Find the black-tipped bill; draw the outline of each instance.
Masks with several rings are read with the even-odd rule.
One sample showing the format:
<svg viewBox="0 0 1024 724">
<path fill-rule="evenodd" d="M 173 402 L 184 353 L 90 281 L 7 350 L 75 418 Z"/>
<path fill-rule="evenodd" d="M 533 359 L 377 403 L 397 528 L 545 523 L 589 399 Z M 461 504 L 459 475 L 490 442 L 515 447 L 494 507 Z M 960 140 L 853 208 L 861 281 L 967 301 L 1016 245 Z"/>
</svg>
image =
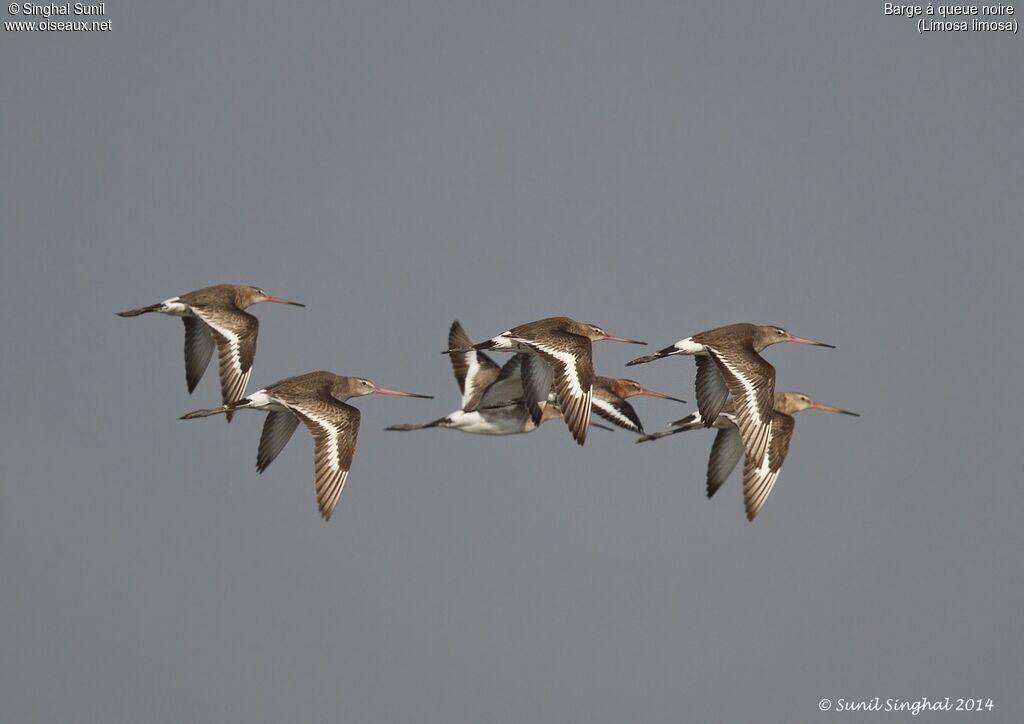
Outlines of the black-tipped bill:
<svg viewBox="0 0 1024 724">
<path fill-rule="evenodd" d="M 306 307 L 305 304 L 289 300 L 282 298 L 267 295 L 265 301 L 270 302 L 285 304 L 302 307 Z"/>
<path fill-rule="evenodd" d="M 814 346 L 818 346 L 835 349 L 835 345 L 804 338 L 791 336 L 785 341 Z"/>
<path fill-rule="evenodd" d="M 642 345 L 647 345 L 647 343 L 645 342 L 606 334 L 605 336 L 600 338 L 601 340 L 606 341 L 612 341 L 616 342 L 633 344 Z"/>
<path fill-rule="evenodd" d="M 859 417 L 860 414 L 833 406 L 823 404 L 814 402 L 810 406 L 810 408 L 842 414 Z"/>
<path fill-rule="evenodd" d="M 375 387 L 373 392 L 377 394 L 408 397 L 428 399 L 433 399 L 433 396 L 419 394 L 410 392 L 400 391 L 379 387 Z"/>
</svg>

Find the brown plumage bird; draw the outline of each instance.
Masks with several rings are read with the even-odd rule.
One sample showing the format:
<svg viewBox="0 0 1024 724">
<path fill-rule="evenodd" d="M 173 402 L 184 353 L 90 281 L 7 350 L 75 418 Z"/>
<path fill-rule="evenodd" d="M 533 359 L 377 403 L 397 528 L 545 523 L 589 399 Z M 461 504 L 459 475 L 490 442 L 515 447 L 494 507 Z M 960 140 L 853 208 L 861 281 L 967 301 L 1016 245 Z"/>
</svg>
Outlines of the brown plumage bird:
<svg viewBox="0 0 1024 724">
<path fill-rule="evenodd" d="M 523 398 L 522 362 L 528 353 L 516 353 L 500 368 L 485 352 L 473 350 L 473 344 L 461 324 L 457 320 L 452 323 L 448 337 L 450 362 L 462 396 L 462 408 L 427 423 L 393 425 L 384 429 L 391 431 L 407 431 L 434 428 L 454 429 L 473 434 L 504 435 L 528 433 L 536 430 L 539 425 L 534 419 Z M 595 412 L 601 412 L 596 402 L 599 396 L 606 393 L 610 398 L 616 394 L 612 389 L 612 382 L 631 383 L 629 380 L 616 381 L 596 376 L 593 389 Z M 562 411 L 551 394 L 546 404 L 542 404 L 541 422 L 562 417 Z M 634 430 L 635 413 L 629 405 L 622 402 L 629 409 L 611 419 L 615 424 Z M 661 395 L 641 388 L 636 382 L 636 391 L 628 385 L 618 385 L 615 389 L 627 396 L 642 394 Z M 592 421 L 591 426 L 604 427 Z"/>
<path fill-rule="evenodd" d="M 522 376 L 525 401 L 537 425 L 543 417 L 543 405 L 548 399 L 549 392 L 553 389 L 565 421 L 577 443 L 584 445 L 591 411 L 593 379 L 592 342 L 603 340 L 635 344 L 647 343 L 606 334 L 604 330 L 595 325 L 582 323 L 566 317 L 551 317 L 515 327 L 473 347 L 477 351 L 494 350 L 528 353 L 522 358 Z M 467 351 L 460 349 L 449 349 L 447 353 Z"/>
<path fill-rule="evenodd" d="M 197 410 L 184 415 L 181 419 L 192 419 L 249 408 L 268 412 L 261 436 L 257 458 L 257 470 L 261 473 L 269 466 L 288 442 L 300 421 L 308 428 L 314 439 L 315 487 L 320 514 L 325 520 L 329 519 L 340 497 L 352 463 L 360 421 L 360 410 L 345 403 L 349 398 L 373 394 L 426 398 L 431 396 L 380 388 L 368 379 L 342 376 L 326 371 L 318 371 L 281 380 L 242 399 L 217 408 Z"/>
<path fill-rule="evenodd" d="M 593 384 L 592 401 L 592 412 L 620 427 L 635 432 L 644 433 L 643 426 L 636 412 L 627 399 L 636 396 L 648 396 L 685 403 L 684 400 L 645 388 L 636 381 L 625 378 L 613 378 L 601 376 L 595 376 Z"/>
<path fill-rule="evenodd" d="M 684 339 L 651 355 L 637 358 L 626 364 L 631 366 L 678 354 L 695 356 L 697 366 L 696 387 L 697 404 L 706 426 L 711 426 L 717 418 L 730 394 L 733 398 L 740 435 L 747 455 L 756 461 L 762 458 L 768 445 L 769 424 L 772 416 L 774 400 L 775 368 L 758 354 L 768 346 L 780 342 L 789 342 L 834 348 L 833 345 L 793 336 L 781 327 L 740 323 L 712 329 Z"/>
<path fill-rule="evenodd" d="M 208 366 L 214 347 L 218 350 L 222 402 L 227 405 L 243 397 L 251 372 L 255 352 L 259 324 L 257 318 L 244 310 L 251 305 L 261 302 L 272 302 L 304 307 L 304 304 L 272 296 L 257 287 L 226 284 L 221 284 L 199 289 L 152 305 L 116 313 L 122 317 L 133 317 L 152 312 L 181 317 L 185 327 L 185 355 L 186 381 L 189 393 L 193 392 Z M 228 422 L 232 420 L 233 412 L 228 411 L 225 416 Z"/>
<path fill-rule="evenodd" d="M 804 393 L 796 392 L 775 393 L 768 443 L 765 453 L 758 459 L 747 457 L 744 464 L 743 489 L 747 519 L 753 521 L 773 488 L 785 459 L 795 426 L 793 414 L 810 408 L 854 416 L 859 414 L 836 407 L 816 402 Z M 725 403 L 716 419 L 708 426 L 699 411 L 672 423 L 673 429 L 640 437 L 637 442 L 660 439 L 683 431 L 713 427 L 718 429 L 708 460 L 706 484 L 708 498 L 712 497 L 729 476 L 744 452 L 737 424 L 734 402 L 730 400 Z"/>
</svg>

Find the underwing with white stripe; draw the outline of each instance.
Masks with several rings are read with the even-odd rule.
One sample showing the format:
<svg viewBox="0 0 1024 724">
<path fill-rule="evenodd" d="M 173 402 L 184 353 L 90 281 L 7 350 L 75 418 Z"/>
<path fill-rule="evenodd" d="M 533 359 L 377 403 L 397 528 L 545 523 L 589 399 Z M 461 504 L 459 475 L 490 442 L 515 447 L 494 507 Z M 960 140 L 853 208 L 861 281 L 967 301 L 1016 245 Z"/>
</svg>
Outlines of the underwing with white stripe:
<svg viewBox="0 0 1024 724">
<path fill-rule="evenodd" d="M 554 388 L 566 422 L 578 444 L 584 444 L 591 411 L 593 374 L 590 352 L 590 340 L 579 337 L 575 339 L 568 339 L 564 342 L 574 346 L 566 349 L 559 349 L 543 342 L 517 338 L 516 341 L 529 346 L 542 356 L 552 369 L 554 378 Z"/>
<path fill-rule="evenodd" d="M 713 349 L 708 347 L 709 352 L 721 371 L 732 396 L 740 433 L 747 455 L 754 460 L 760 460 L 764 454 L 768 444 L 769 425 L 774 404 L 774 368 L 760 358 L 747 360 L 752 363 L 757 362 L 765 369 L 766 374 L 754 375 L 751 370 L 739 365 L 735 361 Z"/>
<path fill-rule="evenodd" d="M 758 459 L 747 457 L 744 467 L 744 496 L 747 518 L 752 521 L 758 514 L 775 485 L 786 457 L 796 422 L 792 416 L 775 411 L 770 423 L 770 442 L 766 451 L 762 458 Z"/>
<path fill-rule="evenodd" d="M 211 330 L 218 349 L 222 402 L 226 405 L 243 398 L 250 377 L 259 325 L 256 317 L 240 310 L 194 308 L 195 313 Z M 230 422 L 232 414 L 228 412 L 227 417 Z"/>
<path fill-rule="evenodd" d="M 597 395 L 592 395 L 592 412 L 600 416 L 618 426 L 631 431 L 643 434 L 643 427 L 634 409 L 628 402 L 621 400 L 614 402 L 605 399 Z"/>
<path fill-rule="evenodd" d="M 340 498 L 353 459 L 360 418 L 359 410 L 342 402 L 318 400 L 314 403 L 294 404 L 290 406 L 310 431 L 314 440 L 315 487 L 320 514 L 325 520 L 329 520 Z"/>
</svg>

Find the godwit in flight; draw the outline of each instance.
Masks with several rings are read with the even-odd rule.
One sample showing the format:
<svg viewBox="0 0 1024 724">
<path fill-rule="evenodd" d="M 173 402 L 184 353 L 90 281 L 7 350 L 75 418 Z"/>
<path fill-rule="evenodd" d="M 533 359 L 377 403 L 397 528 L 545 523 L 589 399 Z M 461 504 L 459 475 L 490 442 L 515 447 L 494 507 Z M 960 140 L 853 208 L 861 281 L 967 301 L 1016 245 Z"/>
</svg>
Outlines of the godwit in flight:
<svg viewBox="0 0 1024 724">
<path fill-rule="evenodd" d="M 718 417 L 728 396 L 732 394 L 740 434 L 747 456 L 755 460 L 762 458 L 768 445 L 769 422 L 772 416 L 774 397 L 775 368 L 758 354 L 768 346 L 780 342 L 789 342 L 834 348 L 833 345 L 793 336 L 784 329 L 775 326 L 740 323 L 709 330 L 684 339 L 651 355 L 640 357 L 628 362 L 627 367 L 678 354 L 693 355 L 697 364 L 696 387 L 697 404 L 705 426 L 711 426 Z"/>
<path fill-rule="evenodd" d="M 860 414 L 836 407 L 819 403 L 800 392 L 775 393 L 768 447 L 761 459 L 745 459 L 743 489 L 747 518 L 752 521 L 760 510 L 775 484 L 786 456 L 794 428 L 795 421 L 792 415 L 802 410 L 815 409 L 855 416 Z M 673 429 L 644 436 L 636 441 L 641 442 L 658 439 L 689 430 L 713 427 L 718 429 L 708 460 L 706 484 L 708 498 L 712 497 L 729 476 L 744 453 L 744 449 L 737 426 L 737 418 L 732 400 L 728 400 L 715 420 L 708 426 L 699 411 L 672 423 Z"/>
<path fill-rule="evenodd" d="M 377 394 L 424 398 L 431 396 L 380 388 L 368 379 L 342 376 L 327 371 L 317 371 L 279 381 L 242 399 L 217 408 L 197 410 L 184 415 L 181 419 L 192 419 L 249 408 L 268 412 L 260 439 L 257 458 L 257 470 L 262 473 L 286 445 L 300 421 L 306 425 L 314 439 L 315 487 L 320 514 L 325 520 L 329 519 L 340 497 L 353 459 L 360 420 L 360 411 L 344 402 L 352 397 Z"/>
<path fill-rule="evenodd" d="M 407 431 L 438 427 L 459 430 L 466 433 L 490 435 L 503 435 L 529 433 L 538 428 L 524 401 L 521 368 L 522 362 L 527 353 L 517 353 L 501 368 L 484 352 L 473 350 L 471 340 L 457 320 L 452 323 L 448 337 L 449 355 L 456 380 L 462 393 L 461 408 L 441 418 L 422 424 L 397 424 L 384 429 L 391 431 Z M 562 417 L 561 409 L 552 398 L 541 404 L 542 414 L 540 422 Z"/>
<path fill-rule="evenodd" d="M 152 312 L 182 317 L 185 329 L 185 356 L 186 380 L 189 393 L 193 392 L 208 366 L 215 344 L 218 350 L 222 402 L 227 405 L 241 398 L 244 394 L 250 375 L 255 353 L 259 319 L 243 310 L 252 305 L 261 302 L 272 302 L 304 307 L 304 304 L 272 296 L 257 287 L 225 284 L 208 287 L 177 296 L 156 304 L 116 313 L 123 317 L 133 317 Z M 232 419 L 233 411 L 225 414 L 228 422 Z"/>
<path fill-rule="evenodd" d="M 635 344 L 646 343 L 606 334 L 601 328 L 594 325 L 581 323 L 566 317 L 553 317 L 517 326 L 471 348 L 478 350 L 498 350 L 528 353 L 522 358 L 522 376 L 525 401 L 536 424 L 543 416 L 542 404 L 548 400 L 549 392 L 553 389 L 564 418 L 577 444 L 584 445 L 591 411 L 593 374 L 592 341 L 606 340 Z M 448 353 L 462 351 L 462 349 L 449 349 Z"/>
<path fill-rule="evenodd" d="M 634 380 L 623 378 L 613 378 L 601 376 L 595 376 L 593 384 L 592 403 L 592 411 L 615 425 L 634 432 L 644 433 L 643 426 L 635 410 L 626 400 L 635 396 L 648 396 L 685 403 L 684 400 L 645 388 Z"/>
</svg>

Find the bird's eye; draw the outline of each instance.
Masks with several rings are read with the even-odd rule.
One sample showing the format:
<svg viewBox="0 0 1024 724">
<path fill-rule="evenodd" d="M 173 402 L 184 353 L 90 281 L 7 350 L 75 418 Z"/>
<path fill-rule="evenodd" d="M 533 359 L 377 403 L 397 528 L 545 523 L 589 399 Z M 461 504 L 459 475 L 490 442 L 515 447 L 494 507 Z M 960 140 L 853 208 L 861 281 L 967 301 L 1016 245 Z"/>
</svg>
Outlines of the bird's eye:
<svg viewBox="0 0 1024 724">
<path fill-rule="evenodd" d="M 779 336 L 786 336 L 786 332 L 785 331 L 781 329 L 777 329 L 776 331 Z"/>
</svg>

